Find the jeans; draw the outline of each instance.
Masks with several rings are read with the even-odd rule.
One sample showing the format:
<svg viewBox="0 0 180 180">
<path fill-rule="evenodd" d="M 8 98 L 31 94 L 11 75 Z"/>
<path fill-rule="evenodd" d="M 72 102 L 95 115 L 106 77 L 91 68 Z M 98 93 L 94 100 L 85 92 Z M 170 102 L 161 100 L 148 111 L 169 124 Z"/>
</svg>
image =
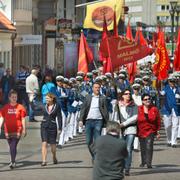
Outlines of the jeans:
<svg viewBox="0 0 180 180">
<path fill-rule="evenodd" d="M 124 136 L 124 140 L 126 141 L 128 154 L 127 158 L 125 160 L 125 169 L 128 170 L 130 169 L 132 160 L 132 154 L 133 146 L 135 135 L 133 134 L 129 134 Z"/>
<path fill-rule="evenodd" d="M 97 136 L 98 138 L 101 134 L 103 123 L 103 121 L 98 119 L 88 119 L 86 122 L 85 126 L 86 138 L 86 142 L 88 146 L 89 151 L 92 157 L 93 160 L 94 158 L 94 154 L 92 149 L 93 141 L 97 139 Z"/>
<path fill-rule="evenodd" d="M 150 134 L 148 137 L 144 138 L 139 138 L 140 143 L 141 155 L 141 162 L 143 165 L 147 164 L 147 166 L 151 166 L 152 162 L 153 152 L 153 148 L 154 138 L 154 134 Z"/>
<path fill-rule="evenodd" d="M 34 119 L 34 112 L 36 108 L 37 104 L 37 97 L 34 97 L 34 98 L 31 103 L 29 100 L 29 119 L 30 121 Z"/>
</svg>

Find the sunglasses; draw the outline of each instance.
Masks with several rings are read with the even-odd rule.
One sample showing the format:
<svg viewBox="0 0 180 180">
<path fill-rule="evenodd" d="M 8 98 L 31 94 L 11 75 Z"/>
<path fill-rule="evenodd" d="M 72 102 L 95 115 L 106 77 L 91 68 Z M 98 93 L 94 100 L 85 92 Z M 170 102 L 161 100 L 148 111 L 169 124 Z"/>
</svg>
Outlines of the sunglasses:
<svg viewBox="0 0 180 180">
<path fill-rule="evenodd" d="M 124 93 L 124 95 L 131 95 L 131 93 Z"/>
<path fill-rule="evenodd" d="M 146 98 L 144 99 L 142 100 L 144 101 L 150 101 L 150 98 Z"/>
</svg>

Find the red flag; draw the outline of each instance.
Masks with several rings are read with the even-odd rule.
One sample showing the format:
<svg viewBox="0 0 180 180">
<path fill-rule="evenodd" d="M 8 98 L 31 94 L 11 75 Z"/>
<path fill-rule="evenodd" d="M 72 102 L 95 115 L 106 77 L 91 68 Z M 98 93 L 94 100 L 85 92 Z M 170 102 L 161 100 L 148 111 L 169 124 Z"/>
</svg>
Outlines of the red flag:
<svg viewBox="0 0 180 180">
<path fill-rule="evenodd" d="M 157 78 L 159 80 L 163 80 L 167 78 L 168 76 L 168 71 L 170 67 L 170 62 L 167 51 L 165 42 L 164 33 L 165 32 L 160 31 L 158 34 L 158 39 L 156 53 L 156 61 L 153 68 L 153 72 Z"/>
<path fill-rule="evenodd" d="M 116 20 L 116 11 L 114 9 L 114 22 L 113 35 L 114 37 L 118 37 L 118 28 Z"/>
<path fill-rule="evenodd" d="M 83 71 L 81 72 L 87 73 L 88 71 L 88 63 L 91 63 L 93 60 L 93 54 L 87 43 L 86 39 L 82 31 L 81 34 L 80 40 L 79 51 L 78 66 L 78 71 Z"/>
<path fill-rule="evenodd" d="M 134 39 L 132 33 L 131 26 L 130 25 L 130 21 L 129 19 L 126 31 L 126 38 L 129 40 L 133 41 Z"/>
<path fill-rule="evenodd" d="M 180 29 L 179 27 L 178 36 L 176 48 L 174 55 L 174 70 L 176 71 L 180 71 Z"/>
<path fill-rule="evenodd" d="M 102 60 L 103 64 L 103 73 L 110 72 L 112 72 L 112 66 L 110 56 L 109 50 L 108 35 L 109 33 L 108 32 L 107 25 L 105 17 L 104 16 L 104 21 L 103 28 L 102 37 L 99 50 L 99 58 L 101 62 Z M 107 51 L 106 52 L 108 53 L 104 54 L 102 53 L 102 49 L 104 49 L 105 47 Z"/>
<path fill-rule="evenodd" d="M 129 76 L 129 80 L 132 84 L 133 83 L 135 74 L 136 74 L 137 68 L 136 69 L 137 62 L 131 62 L 133 63 L 128 63 L 127 65 L 127 69 Z M 126 38 L 129 40 L 133 41 L 134 40 L 133 37 L 131 28 L 130 24 L 130 20 L 129 19 L 126 31 Z"/>
<path fill-rule="evenodd" d="M 144 37 L 142 32 L 142 28 L 140 27 L 139 26 L 136 32 L 135 40 L 138 44 L 143 45 L 148 45 L 148 44 Z"/>
</svg>

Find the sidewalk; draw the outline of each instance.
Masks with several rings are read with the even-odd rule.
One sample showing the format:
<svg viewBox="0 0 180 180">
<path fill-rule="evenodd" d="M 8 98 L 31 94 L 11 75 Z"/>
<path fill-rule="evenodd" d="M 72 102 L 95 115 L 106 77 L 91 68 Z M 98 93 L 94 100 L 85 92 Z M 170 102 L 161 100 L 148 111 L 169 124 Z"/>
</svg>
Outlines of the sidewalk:
<svg viewBox="0 0 180 180">
<path fill-rule="evenodd" d="M 91 159 L 87 148 L 85 144 L 85 136 L 81 135 L 69 142 L 61 149 L 57 149 L 57 155 L 59 163 L 56 165 L 53 164 L 50 152 L 48 154 L 48 166 L 44 167 L 41 167 L 41 152 L 40 127 L 40 123 L 28 123 L 28 134 L 26 138 L 22 139 L 18 147 L 17 166 L 15 170 L 10 170 L 8 166 L 9 160 L 8 146 L 5 140 L 0 140 L 0 179 L 5 180 L 51 180 L 49 179 L 58 180 L 92 180 L 92 168 Z M 161 180 L 180 180 L 180 145 L 175 148 L 166 147 L 164 131 L 162 134 L 160 141 L 155 141 L 154 152 L 153 169 L 145 169 L 139 168 L 140 160 L 140 153 L 134 152 L 133 157 L 133 161 L 132 165 L 131 176 L 124 178 L 130 180 L 150 180 L 154 179 Z"/>
</svg>

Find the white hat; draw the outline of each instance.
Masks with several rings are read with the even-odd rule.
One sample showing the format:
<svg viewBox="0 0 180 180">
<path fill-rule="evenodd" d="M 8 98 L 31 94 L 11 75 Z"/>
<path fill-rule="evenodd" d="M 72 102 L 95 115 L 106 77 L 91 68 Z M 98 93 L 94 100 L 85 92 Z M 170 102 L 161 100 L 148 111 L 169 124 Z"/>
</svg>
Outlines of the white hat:
<svg viewBox="0 0 180 180">
<path fill-rule="evenodd" d="M 64 78 L 64 83 L 68 83 L 69 82 L 68 78 Z"/>
<path fill-rule="evenodd" d="M 64 77 L 60 75 L 58 76 L 56 76 L 56 81 L 62 81 L 63 82 L 64 81 Z"/>
<path fill-rule="evenodd" d="M 117 76 L 120 78 L 126 79 L 124 78 L 127 77 L 123 74 L 121 73 Z"/>
<path fill-rule="evenodd" d="M 93 73 L 91 72 L 87 72 L 86 76 L 88 77 L 92 77 L 93 75 Z"/>
<path fill-rule="evenodd" d="M 136 83 L 135 82 L 132 86 L 132 88 L 140 88 L 141 87 L 140 84 Z"/>
<path fill-rule="evenodd" d="M 102 80 L 100 76 L 98 76 L 95 78 L 95 82 L 100 81 Z"/>
<path fill-rule="evenodd" d="M 92 70 L 93 75 L 94 74 L 98 74 L 98 70 Z"/>
<path fill-rule="evenodd" d="M 127 73 L 125 69 L 121 69 L 120 68 L 119 73 L 124 73 L 122 74 Z"/>
<path fill-rule="evenodd" d="M 76 76 L 76 80 L 78 81 L 82 81 L 83 79 L 83 77 L 81 76 Z"/>
<path fill-rule="evenodd" d="M 145 80 L 149 80 L 151 78 L 147 75 L 145 75 L 145 77 L 144 75 L 142 79 Z"/>
<path fill-rule="evenodd" d="M 73 77 L 69 79 L 70 81 L 75 82 L 76 80 L 77 79 Z"/>
<path fill-rule="evenodd" d="M 105 75 L 101 75 L 101 79 L 104 80 L 108 79 L 107 78 Z"/>
<path fill-rule="evenodd" d="M 170 80 L 175 81 L 176 79 L 176 77 L 172 74 L 170 74 L 168 78 L 168 80 Z"/>
<path fill-rule="evenodd" d="M 134 82 L 142 82 L 142 78 L 136 78 L 135 77 Z"/>
<path fill-rule="evenodd" d="M 105 72 L 105 76 L 111 78 L 112 78 L 112 74 L 109 72 L 107 72 L 106 74 Z"/>
<path fill-rule="evenodd" d="M 77 76 L 84 76 L 86 74 L 84 72 L 80 71 L 78 73 L 77 71 Z"/>
</svg>

